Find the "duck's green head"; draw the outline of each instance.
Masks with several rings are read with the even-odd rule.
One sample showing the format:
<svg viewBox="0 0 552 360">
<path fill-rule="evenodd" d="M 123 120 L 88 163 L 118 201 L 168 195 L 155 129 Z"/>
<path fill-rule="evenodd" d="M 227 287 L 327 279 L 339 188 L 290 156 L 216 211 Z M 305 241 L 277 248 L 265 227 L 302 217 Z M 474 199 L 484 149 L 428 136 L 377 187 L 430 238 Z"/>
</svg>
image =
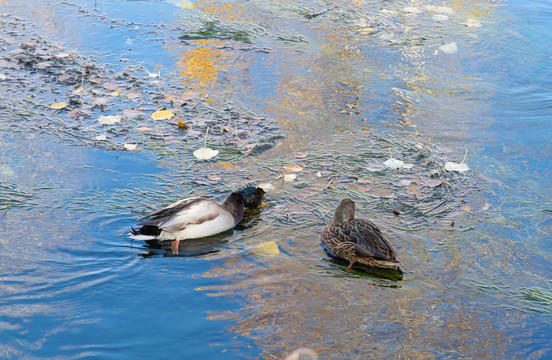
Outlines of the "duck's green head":
<svg viewBox="0 0 552 360">
<path fill-rule="evenodd" d="M 262 198 L 265 192 L 262 188 L 254 187 L 248 187 L 237 192 L 242 198 L 244 203 L 244 206 L 248 208 L 255 208 L 259 207 L 262 203 Z"/>
</svg>

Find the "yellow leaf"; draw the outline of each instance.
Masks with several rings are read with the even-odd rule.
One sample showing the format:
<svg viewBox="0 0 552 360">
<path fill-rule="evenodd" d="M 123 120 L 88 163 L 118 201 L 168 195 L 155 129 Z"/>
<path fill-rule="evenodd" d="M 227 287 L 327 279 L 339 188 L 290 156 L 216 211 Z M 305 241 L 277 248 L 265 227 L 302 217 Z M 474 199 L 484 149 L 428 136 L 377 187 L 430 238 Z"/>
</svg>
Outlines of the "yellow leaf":
<svg viewBox="0 0 552 360">
<path fill-rule="evenodd" d="M 375 29 L 370 27 L 366 27 L 364 28 L 358 29 L 357 32 L 363 34 L 369 34 L 373 32 L 374 30 Z"/>
<path fill-rule="evenodd" d="M 470 212 L 471 210 L 471 208 L 470 207 L 466 205 L 464 208 L 464 209 L 466 212 Z"/>
<path fill-rule="evenodd" d="M 237 168 L 239 167 L 234 164 L 226 162 L 220 162 L 219 164 L 222 168 L 227 169 L 233 170 L 235 169 L 239 169 Z"/>
<path fill-rule="evenodd" d="M 286 164 L 288 165 L 284 165 L 283 168 L 284 172 L 289 173 L 299 172 L 303 170 L 303 168 L 297 165 L 291 164 Z"/>
<path fill-rule="evenodd" d="M 249 251 L 253 253 L 261 255 L 274 256 L 279 254 L 280 252 L 277 244 L 273 241 L 269 241 L 257 245 L 251 249 Z"/>
<path fill-rule="evenodd" d="M 68 106 L 67 105 L 67 104 L 63 102 L 58 102 L 60 103 L 54 103 L 50 105 L 51 108 L 57 110 L 62 109 Z"/>
<path fill-rule="evenodd" d="M 159 110 L 151 114 L 153 120 L 163 120 L 170 119 L 173 115 L 174 117 L 174 113 L 168 110 Z"/>
<path fill-rule="evenodd" d="M 115 97 L 120 96 L 120 92 L 117 90 L 115 90 L 107 95 Z"/>
</svg>

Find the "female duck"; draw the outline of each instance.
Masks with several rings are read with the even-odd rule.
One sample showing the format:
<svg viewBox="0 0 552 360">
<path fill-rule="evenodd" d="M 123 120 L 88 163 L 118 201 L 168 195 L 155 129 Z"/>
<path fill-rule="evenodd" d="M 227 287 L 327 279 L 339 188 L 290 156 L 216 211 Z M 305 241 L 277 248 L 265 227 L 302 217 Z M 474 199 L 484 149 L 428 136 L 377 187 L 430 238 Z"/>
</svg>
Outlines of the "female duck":
<svg viewBox="0 0 552 360">
<path fill-rule="evenodd" d="M 151 218 L 138 224 L 142 226 L 137 229 L 131 228 L 130 237 L 136 240 L 175 240 L 171 247 L 173 253 L 177 253 L 180 240 L 206 237 L 220 233 L 233 228 L 242 218 L 244 214 L 244 208 L 255 208 L 261 205 L 264 192 L 261 188 L 250 187 L 230 194 L 223 204 L 219 204 L 215 201 L 200 197 L 194 197 L 183 199 L 139 219 L 139 220 Z"/>
<path fill-rule="evenodd" d="M 377 227 L 369 221 L 360 219 L 354 219 L 355 205 L 351 199 L 344 199 L 338 206 L 332 220 L 324 229 L 321 236 L 321 241 L 326 248 L 331 251 L 334 255 L 349 261 L 349 270 L 357 262 L 366 266 L 397 269 L 400 263 L 397 259 L 396 252 L 392 246 Z"/>
</svg>

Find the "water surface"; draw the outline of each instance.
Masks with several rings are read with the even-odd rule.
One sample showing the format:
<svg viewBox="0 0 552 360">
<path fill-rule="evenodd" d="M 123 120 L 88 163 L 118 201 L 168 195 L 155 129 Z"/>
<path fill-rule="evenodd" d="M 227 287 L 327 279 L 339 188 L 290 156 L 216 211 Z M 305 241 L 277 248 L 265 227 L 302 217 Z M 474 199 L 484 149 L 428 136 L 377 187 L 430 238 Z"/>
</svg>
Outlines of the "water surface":
<svg viewBox="0 0 552 360">
<path fill-rule="evenodd" d="M 301 345 L 311 347 L 324 359 L 453 358 L 499 358 L 544 359 L 550 357 L 552 297 L 551 268 L 551 92 L 552 41 L 547 26 L 552 17 L 552 7 L 544 2 L 506 2 L 394 3 L 371 1 L 341 2 L 194 2 L 193 6 L 156 1 L 36 2 L 2 2 L 2 79 L 0 192 L 2 202 L 0 254 L 0 354 L 2 358 L 153 358 L 278 359 Z M 185 196 L 198 195 L 223 200 L 230 190 L 251 182 L 273 184 L 262 210 L 250 213 L 236 230 L 210 240 L 189 242 L 177 256 L 126 237 L 140 215 Z M 398 251 L 404 273 L 400 281 L 388 274 L 358 269 L 351 271 L 325 254 L 317 237 L 342 197 L 355 199 L 359 216 L 373 220 L 387 233 Z M 105 106 L 92 107 L 90 118 L 74 118 L 46 107 L 54 101 L 68 101 L 78 84 L 63 83 L 54 70 L 35 70 L 34 65 L 12 67 L 8 53 L 36 36 L 55 54 L 72 51 L 71 57 L 57 60 L 66 68 L 88 65 L 94 75 L 129 84 Z M 165 121 L 151 121 L 148 114 L 162 107 L 170 108 L 202 135 L 192 136 Z M 147 117 L 127 119 L 107 130 L 98 125 L 96 118 L 133 108 L 143 111 Z M 207 142 L 222 152 L 213 161 L 197 162 L 191 152 L 203 145 L 206 126 L 212 128 Z M 461 162 L 467 148 L 470 172 L 444 172 L 445 161 Z M 413 164 L 412 169 L 388 170 L 381 164 L 391 156 Z M 284 182 L 282 167 L 288 163 L 303 167 L 294 182 Z M 266 242 L 278 244 L 279 254 L 260 251 Z M 143 94 L 137 101 L 123 97 L 131 91 Z M 138 151 L 125 150 L 124 143 L 138 143 Z M 93 140 L 104 132 L 109 142 Z M 257 147 L 247 155 L 242 152 L 255 143 Z M 152 126 L 152 134 L 136 130 Z"/>
</svg>

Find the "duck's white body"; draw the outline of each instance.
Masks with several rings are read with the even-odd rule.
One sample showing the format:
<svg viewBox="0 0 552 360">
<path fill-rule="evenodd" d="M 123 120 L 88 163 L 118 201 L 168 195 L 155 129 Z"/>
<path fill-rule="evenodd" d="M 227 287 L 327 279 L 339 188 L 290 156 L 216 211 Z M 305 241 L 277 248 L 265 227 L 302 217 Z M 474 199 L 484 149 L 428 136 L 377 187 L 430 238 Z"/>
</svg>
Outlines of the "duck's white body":
<svg viewBox="0 0 552 360">
<path fill-rule="evenodd" d="M 169 212 L 173 209 L 178 210 L 173 212 L 155 225 L 162 231 L 158 235 L 130 234 L 131 238 L 138 240 L 172 240 L 177 239 L 182 240 L 186 239 L 199 238 L 214 235 L 232 229 L 240 219 L 235 219 L 231 213 L 219 204 L 211 200 L 198 197 L 193 197 L 178 201 L 170 205 L 163 209 L 149 215 L 148 217 L 162 214 L 162 212 Z"/>
</svg>

